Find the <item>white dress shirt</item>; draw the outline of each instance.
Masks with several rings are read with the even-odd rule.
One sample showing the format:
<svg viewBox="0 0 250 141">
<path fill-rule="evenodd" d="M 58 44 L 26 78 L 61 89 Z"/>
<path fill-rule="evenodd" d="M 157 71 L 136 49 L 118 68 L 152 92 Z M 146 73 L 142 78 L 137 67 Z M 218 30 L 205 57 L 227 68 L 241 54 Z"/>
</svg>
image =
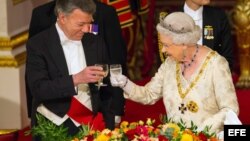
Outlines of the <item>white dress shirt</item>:
<svg viewBox="0 0 250 141">
<path fill-rule="evenodd" d="M 190 16 L 192 17 L 195 22 L 195 24 L 199 26 L 203 32 L 203 28 L 202 30 L 203 26 L 202 26 L 203 24 L 203 19 L 202 15 L 203 11 L 203 6 L 202 6 L 198 9 L 195 11 L 193 9 L 189 8 L 187 4 L 185 2 L 184 7 L 184 12 Z M 197 43 L 201 45 L 202 45 L 203 42 L 202 35 L 200 39 Z"/>
<path fill-rule="evenodd" d="M 85 56 L 82 45 L 81 41 L 75 41 L 68 39 L 56 22 L 56 28 L 58 32 L 63 50 L 67 64 L 69 75 L 75 74 L 78 73 L 86 67 L 86 63 Z M 75 96 L 77 100 L 81 103 L 87 108 L 92 111 L 91 102 L 89 94 L 89 91 L 88 84 L 81 84 L 75 88 L 78 94 Z M 38 112 L 50 120 L 55 124 L 57 125 L 61 125 L 64 121 L 68 119 L 69 117 L 67 114 L 62 118 L 58 116 L 45 107 L 42 103 L 37 109 Z M 81 125 L 72 119 L 71 119 L 77 127 Z"/>
</svg>

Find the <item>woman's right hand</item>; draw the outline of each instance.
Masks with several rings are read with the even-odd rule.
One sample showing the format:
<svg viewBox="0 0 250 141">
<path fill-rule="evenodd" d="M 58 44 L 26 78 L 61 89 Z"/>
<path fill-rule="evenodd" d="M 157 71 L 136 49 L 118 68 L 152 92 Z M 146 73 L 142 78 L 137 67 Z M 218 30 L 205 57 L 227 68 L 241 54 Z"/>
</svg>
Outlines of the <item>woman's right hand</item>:
<svg viewBox="0 0 250 141">
<path fill-rule="evenodd" d="M 119 87 L 124 88 L 126 86 L 128 79 L 127 77 L 121 74 L 117 74 L 119 75 L 111 75 L 110 78 L 111 85 L 115 87 Z"/>
</svg>

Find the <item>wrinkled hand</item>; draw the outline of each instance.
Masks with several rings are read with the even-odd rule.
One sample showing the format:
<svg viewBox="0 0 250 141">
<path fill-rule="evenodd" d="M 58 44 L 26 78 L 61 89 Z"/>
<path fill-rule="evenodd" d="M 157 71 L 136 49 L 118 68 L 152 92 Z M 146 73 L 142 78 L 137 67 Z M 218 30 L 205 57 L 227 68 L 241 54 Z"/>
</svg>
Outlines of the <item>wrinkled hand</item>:
<svg viewBox="0 0 250 141">
<path fill-rule="evenodd" d="M 127 81 L 127 77 L 121 74 L 117 75 L 111 75 L 110 78 L 111 85 L 115 87 L 121 87 L 121 88 L 125 87 L 126 84 L 128 80 Z"/>
<path fill-rule="evenodd" d="M 74 85 L 77 85 L 83 83 L 92 83 L 96 82 L 104 77 L 105 72 L 104 74 L 102 67 L 94 66 L 88 66 L 78 73 L 73 75 L 73 79 Z"/>
</svg>

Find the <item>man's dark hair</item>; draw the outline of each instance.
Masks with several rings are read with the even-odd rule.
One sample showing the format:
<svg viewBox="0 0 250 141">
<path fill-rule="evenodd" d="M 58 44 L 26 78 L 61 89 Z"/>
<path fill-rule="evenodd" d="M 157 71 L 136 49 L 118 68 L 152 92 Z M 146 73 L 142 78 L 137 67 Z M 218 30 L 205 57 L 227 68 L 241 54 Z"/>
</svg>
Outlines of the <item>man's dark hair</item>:
<svg viewBox="0 0 250 141">
<path fill-rule="evenodd" d="M 58 17 L 58 13 L 62 12 L 62 13 L 66 14 L 66 15 L 71 13 L 72 11 L 76 9 L 80 9 L 82 11 L 92 15 L 96 12 L 96 6 L 93 0 L 57 0 L 56 3 L 55 9 L 55 13 Z"/>
</svg>

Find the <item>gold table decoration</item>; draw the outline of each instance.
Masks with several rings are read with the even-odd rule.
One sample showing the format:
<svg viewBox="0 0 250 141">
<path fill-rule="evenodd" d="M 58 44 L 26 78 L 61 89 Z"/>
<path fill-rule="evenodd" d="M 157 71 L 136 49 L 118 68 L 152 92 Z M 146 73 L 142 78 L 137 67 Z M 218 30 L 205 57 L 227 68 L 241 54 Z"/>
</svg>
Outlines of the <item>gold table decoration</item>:
<svg viewBox="0 0 250 141">
<path fill-rule="evenodd" d="M 240 76 L 238 82 L 236 83 L 236 87 L 239 88 L 250 88 L 250 0 L 238 0 L 237 3 L 232 12 L 232 16 L 233 26 L 235 30 L 237 41 L 238 51 L 240 70 Z"/>
</svg>

